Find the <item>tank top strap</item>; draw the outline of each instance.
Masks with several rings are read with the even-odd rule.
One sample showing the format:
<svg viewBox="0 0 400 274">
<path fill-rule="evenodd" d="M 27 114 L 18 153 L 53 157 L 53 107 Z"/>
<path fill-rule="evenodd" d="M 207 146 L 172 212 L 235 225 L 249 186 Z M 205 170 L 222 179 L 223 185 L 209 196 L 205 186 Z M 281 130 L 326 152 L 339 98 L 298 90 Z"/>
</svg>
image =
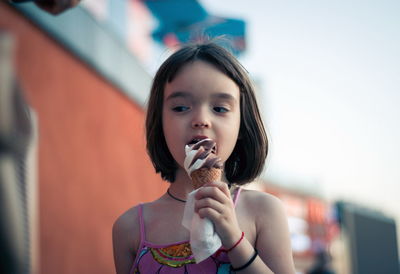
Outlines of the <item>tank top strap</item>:
<svg viewBox="0 0 400 274">
<path fill-rule="evenodd" d="M 141 202 L 138 207 L 138 213 L 140 228 L 140 234 L 141 240 L 140 238 L 141 243 L 145 241 L 145 229 L 143 215 L 143 205 Z"/>
<path fill-rule="evenodd" d="M 235 192 L 233 199 L 234 206 L 236 206 L 238 200 L 240 195 L 240 193 L 242 189 L 241 187 L 238 187 Z"/>
</svg>

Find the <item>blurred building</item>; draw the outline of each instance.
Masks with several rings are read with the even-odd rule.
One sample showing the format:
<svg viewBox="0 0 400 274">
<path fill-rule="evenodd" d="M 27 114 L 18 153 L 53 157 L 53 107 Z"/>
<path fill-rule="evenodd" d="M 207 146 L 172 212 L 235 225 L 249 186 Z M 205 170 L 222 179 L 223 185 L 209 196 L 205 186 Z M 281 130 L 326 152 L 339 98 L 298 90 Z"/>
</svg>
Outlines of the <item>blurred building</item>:
<svg viewBox="0 0 400 274">
<path fill-rule="evenodd" d="M 380 212 L 351 203 L 342 201 L 331 203 L 314 193 L 308 191 L 284 187 L 271 182 L 262 182 L 257 185 L 256 189 L 272 194 L 281 199 L 286 209 L 296 270 L 299 273 L 307 273 L 310 269 L 321 251 L 325 252 L 329 258 L 329 263 L 336 274 L 373 274 L 377 273 L 388 274 L 400 273 L 397 240 L 396 224 L 394 219 Z"/>
<path fill-rule="evenodd" d="M 376 273 L 389 274 L 400 273 L 399 259 L 397 243 L 396 226 L 394 219 L 374 210 L 359 206 L 355 204 L 341 201 L 336 203 L 336 207 L 341 230 L 341 234 L 339 238 L 334 252 L 336 256 L 336 267 L 340 273 L 347 274 L 372 274 Z"/>
<path fill-rule="evenodd" d="M 37 239 L 38 232 L 37 217 L 37 183 L 36 169 L 37 147 L 37 130 L 35 114 L 26 104 L 17 81 L 15 80 L 13 60 L 14 52 L 14 42 L 11 35 L 0 31 L 0 217 L 0 273 L 29 273 L 29 269 L 37 269 L 36 256 L 38 250 Z"/>
<path fill-rule="evenodd" d="M 0 30 L 12 36 L 15 42 L 14 53 L 15 76 L 28 103 L 37 115 L 38 143 L 38 180 L 37 189 L 38 206 L 30 209 L 38 214 L 38 261 L 40 273 L 114 273 L 112 252 L 111 231 L 113 222 L 123 211 L 140 202 L 150 201 L 165 192 L 167 186 L 154 171 L 153 167 L 147 156 L 144 132 L 145 104 L 152 80 L 152 59 L 161 62 L 159 58 L 168 47 L 175 47 L 177 43 L 223 34 L 233 41 L 231 47 L 237 55 L 245 49 L 245 23 L 238 19 L 217 17 L 209 13 L 195 0 L 157 1 L 120 0 L 85 0 L 81 5 L 56 16 L 47 13 L 31 3 L 19 4 L 0 3 Z"/>
</svg>

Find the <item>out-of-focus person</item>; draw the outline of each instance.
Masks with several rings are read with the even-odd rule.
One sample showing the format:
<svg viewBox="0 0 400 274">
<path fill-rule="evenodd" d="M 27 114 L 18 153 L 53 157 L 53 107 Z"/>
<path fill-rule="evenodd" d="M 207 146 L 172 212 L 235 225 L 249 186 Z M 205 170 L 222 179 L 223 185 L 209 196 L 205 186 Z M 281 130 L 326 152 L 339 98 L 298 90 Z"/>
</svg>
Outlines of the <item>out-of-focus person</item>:
<svg viewBox="0 0 400 274">
<path fill-rule="evenodd" d="M 322 249 L 317 252 L 315 257 L 315 261 L 313 265 L 310 270 L 308 270 L 307 274 L 335 274 L 331 266 L 331 257 L 328 253 L 327 251 Z"/>
</svg>

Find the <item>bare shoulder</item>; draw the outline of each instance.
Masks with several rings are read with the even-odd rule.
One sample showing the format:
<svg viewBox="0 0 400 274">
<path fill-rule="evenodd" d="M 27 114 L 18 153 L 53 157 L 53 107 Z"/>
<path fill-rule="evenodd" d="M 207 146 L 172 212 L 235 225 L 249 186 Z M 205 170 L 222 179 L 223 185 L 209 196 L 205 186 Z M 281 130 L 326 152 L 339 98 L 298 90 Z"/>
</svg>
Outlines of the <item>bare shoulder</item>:
<svg viewBox="0 0 400 274">
<path fill-rule="evenodd" d="M 112 233 L 114 260 L 117 273 L 128 273 L 130 268 L 131 267 L 139 245 L 140 241 L 140 229 L 138 211 L 138 205 L 129 209 L 117 218 L 113 225 Z"/>
<path fill-rule="evenodd" d="M 253 190 L 245 190 L 244 188 L 242 196 L 242 201 L 247 212 L 253 215 L 257 230 L 257 234 L 263 230 L 275 230 L 282 231 L 286 231 L 287 225 L 287 218 L 284 206 L 280 199 L 270 194 L 264 192 Z"/>
<path fill-rule="evenodd" d="M 270 194 L 258 191 L 250 190 L 243 190 L 242 201 L 246 211 L 253 215 L 256 228 L 256 241 L 255 246 L 258 250 L 260 255 L 264 262 L 268 262 L 268 266 L 272 269 L 274 273 L 295 273 L 291 247 L 290 236 L 286 214 L 284 206 L 280 199 Z"/>
<path fill-rule="evenodd" d="M 139 220 L 138 211 L 138 206 L 135 206 L 127 210 L 117 218 L 113 225 L 113 234 L 118 234 L 115 236 L 119 236 L 131 238 L 133 237 L 128 235 L 135 235 L 135 230 L 140 233 L 140 229 L 138 221 Z"/>
<path fill-rule="evenodd" d="M 243 189 L 241 192 L 241 198 L 246 208 L 252 212 L 258 217 L 267 215 L 269 216 L 278 214 L 279 215 L 285 215 L 284 211 L 284 207 L 280 199 L 277 198 L 277 197 L 267 193 L 259 191 Z"/>
</svg>

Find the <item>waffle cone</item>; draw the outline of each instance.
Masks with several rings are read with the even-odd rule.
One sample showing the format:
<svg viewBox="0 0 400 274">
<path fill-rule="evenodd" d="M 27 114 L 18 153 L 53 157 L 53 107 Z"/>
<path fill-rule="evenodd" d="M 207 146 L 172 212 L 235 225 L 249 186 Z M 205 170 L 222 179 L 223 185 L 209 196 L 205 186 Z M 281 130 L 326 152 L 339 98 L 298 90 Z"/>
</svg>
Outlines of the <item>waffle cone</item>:
<svg viewBox="0 0 400 274">
<path fill-rule="evenodd" d="M 201 187 L 205 184 L 207 183 L 221 180 L 222 170 L 219 168 L 201 168 L 197 170 L 196 170 L 191 173 L 192 183 L 192 184 L 195 190 Z"/>
</svg>

